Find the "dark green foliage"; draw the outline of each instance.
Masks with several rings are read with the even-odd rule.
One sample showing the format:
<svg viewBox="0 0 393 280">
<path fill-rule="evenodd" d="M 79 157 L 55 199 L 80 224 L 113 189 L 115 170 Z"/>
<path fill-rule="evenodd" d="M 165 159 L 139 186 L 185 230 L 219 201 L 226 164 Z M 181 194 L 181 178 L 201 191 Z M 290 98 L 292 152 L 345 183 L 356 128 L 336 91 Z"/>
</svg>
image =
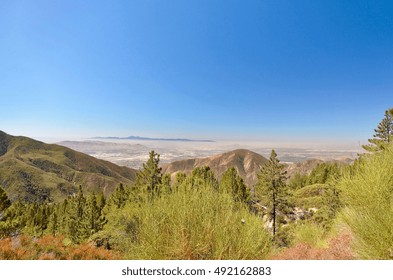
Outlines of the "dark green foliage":
<svg viewBox="0 0 393 280">
<path fill-rule="evenodd" d="M 393 141 L 393 108 L 391 108 L 387 110 L 386 109 L 384 117 L 375 130 L 374 138 L 368 140 L 370 144 L 368 145 L 363 145 L 363 148 L 367 151 L 372 152 L 376 152 L 385 149 L 386 145 Z"/>
<path fill-rule="evenodd" d="M 68 216 L 67 223 L 66 232 L 71 241 L 75 243 L 79 243 L 87 238 L 89 234 L 89 229 L 88 231 L 89 223 L 86 213 L 86 199 L 84 195 L 81 186 L 79 192 L 73 197 L 69 199 L 67 211 L 67 218 Z"/>
<path fill-rule="evenodd" d="M 16 202 L 4 211 L 4 215 L 0 221 L 0 236 L 5 236 L 16 235 L 22 233 L 37 237 L 41 237 L 45 234 L 55 235 L 63 235 L 67 237 L 74 243 L 80 243 L 88 238 L 93 234 L 101 230 L 106 222 L 106 220 L 102 212 L 105 205 L 105 200 L 102 195 L 91 194 L 87 197 L 84 196 L 81 187 L 79 192 L 60 203 L 56 204 L 46 202 L 40 203 L 26 203 Z"/>
<path fill-rule="evenodd" d="M 88 223 L 89 235 L 93 234 L 101 230 L 106 222 L 106 220 L 104 216 L 103 218 L 102 211 L 102 203 L 101 206 L 98 202 L 97 195 L 93 194 L 88 197 L 86 210 L 86 214 L 88 221 Z"/>
<path fill-rule="evenodd" d="M 296 190 L 291 198 L 292 203 L 301 209 L 308 210 L 312 209 L 310 213 L 311 215 L 305 218 L 312 221 L 326 229 L 329 229 L 332 223 L 332 222 L 342 205 L 339 192 L 336 187 L 330 184 L 315 184 L 313 185 L 309 185 L 300 189 Z"/>
<path fill-rule="evenodd" d="M 177 172 L 175 176 L 175 178 L 171 187 L 172 192 L 177 192 L 179 190 L 180 186 L 186 182 L 187 176 L 185 173 L 181 172 Z"/>
<path fill-rule="evenodd" d="M 59 218 L 57 210 L 53 211 L 49 217 L 49 219 L 47 227 L 47 233 L 51 235 L 56 236 L 59 230 Z"/>
<path fill-rule="evenodd" d="M 165 174 L 162 176 L 162 180 L 160 188 L 161 192 L 165 194 L 170 194 L 172 192 L 171 181 L 171 176 L 169 174 Z"/>
<path fill-rule="evenodd" d="M 152 151 L 149 154 L 149 158 L 147 162 L 143 164 L 143 168 L 137 172 L 136 179 L 136 186 L 142 189 L 147 191 L 152 197 L 160 193 L 160 188 L 162 181 L 162 170 L 160 166 L 159 168 L 160 155 Z"/>
<path fill-rule="evenodd" d="M 332 180 L 338 179 L 341 175 L 342 174 L 341 169 L 338 163 L 321 163 L 316 166 L 312 171 L 308 177 L 306 183 L 306 185 L 319 184 L 323 184 L 327 183 Z"/>
<path fill-rule="evenodd" d="M 3 188 L 0 187 L 0 221 L 1 219 L 2 212 L 10 206 L 11 206 L 11 201 L 9 200 L 7 195 Z"/>
<path fill-rule="evenodd" d="M 229 191 L 232 195 L 235 201 L 239 201 L 241 202 L 248 203 L 250 198 L 250 194 L 248 189 L 243 180 L 239 175 L 234 167 L 233 167 L 231 168 L 230 168 L 225 172 L 223 174 L 220 181 L 220 190 L 224 189 Z"/>
<path fill-rule="evenodd" d="M 273 235 L 274 237 L 281 224 L 285 222 L 284 217 L 291 211 L 291 206 L 288 200 L 289 195 L 287 189 L 285 182 L 286 178 L 286 173 L 284 170 L 284 165 L 278 160 L 276 152 L 272 150 L 269 160 L 266 164 L 262 166 L 260 171 L 258 174 L 258 183 L 256 187 L 256 193 L 261 202 L 266 208 L 266 213 L 269 221 L 272 221 L 272 226 Z"/>
<path fill-rule="evenodd" d="M 213 188 L 211 189 L 218 190 L 219 186 L 219 184 L 213 171 L 208 166 L 204 166 L 202 167 L 198 167 L 194 169 L 189 179 L 193 188 L 204 187 Z"/>
<path fill-rule="evenodd" d="M 129 198 L 129 192 L 124 188 L 123 184 L 120 184 L 115 190 L 109 198 L 108 201 L 108 206 L 112 206 L 119 209 L 123 207 L 125 203 Z"/>
<path fill-rule="evenodd" d="M 307 175 L 303 175 L 299 173 L 295 173 L 295 175 L 290 179 L 288 183 L 288 187 L 292 190 L 294 190 L 302 188 L 306 186 L 307 185 L 308 177 Z"/>
<path fill-rule="evenodd" d="M 0 156 L 3 156 L 7 152 L 10 140 L 9 138 L 10 138 L 7 134 L 0 130 Z"/>
<path fill-rule="evenodd" d="M 186 181 L 187 176 L 186 174 L 182 172 L 178 172 L 177 174 L 176 172 L 175 180 L 174 184 L 177 185 L 179 185 Z"/>
<path fill-rule="evenodd" d="M 104 201 L 101 197 L 98 201 L 96 194 L 91 194 L 86 198 L 83 193 L 81 187 L 79 191 L 75 196 L 68 199 L 67 204 L 63 207 L 63 211 L 65 210 L 66 217 L 65 221 L 66 221 L 65 233 L 68 237 L 74 243 L 80 243 L 84 241 L 93 234 L 101 230 L 106 222 L 106 220 L 102 213 L 103 207 L 106 205 Z"/>
<path fill-rule="evenodd" d="M 0 221 L 0 237 L 9 236 L 15 235 L 20 233 L 21 230 L 25 225 L 26 218 L 25 217 L 27 205 L 23 203 L 19 202 L 14 202 L 13 204 L 4 211 L 2 218 Z"/>
</svg>

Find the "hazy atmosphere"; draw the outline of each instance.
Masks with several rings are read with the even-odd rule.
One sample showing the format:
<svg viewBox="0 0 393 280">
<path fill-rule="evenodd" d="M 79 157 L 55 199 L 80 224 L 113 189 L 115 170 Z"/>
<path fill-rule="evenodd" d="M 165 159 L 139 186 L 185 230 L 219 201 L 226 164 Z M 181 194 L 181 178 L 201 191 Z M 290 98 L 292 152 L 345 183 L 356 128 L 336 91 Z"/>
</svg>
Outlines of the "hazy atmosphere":
<svg viewBox="0 0 393 280">
<path fill-rule="evenodd" d="M 9 134 L 30 136 L 49 142 L 105 136 L 136 136 L 244 141 L 260 141 L 260 149 L 273 146 L 311 148 L 358 149 L 370 136 L 392 98 L 393 82 L 392 20 L 393 6 L 390 1 L 319 1 L 283 1 L 8 1 L 0 1 L 0 95 L 1 99 L 0 128 Z"/>
</svg>

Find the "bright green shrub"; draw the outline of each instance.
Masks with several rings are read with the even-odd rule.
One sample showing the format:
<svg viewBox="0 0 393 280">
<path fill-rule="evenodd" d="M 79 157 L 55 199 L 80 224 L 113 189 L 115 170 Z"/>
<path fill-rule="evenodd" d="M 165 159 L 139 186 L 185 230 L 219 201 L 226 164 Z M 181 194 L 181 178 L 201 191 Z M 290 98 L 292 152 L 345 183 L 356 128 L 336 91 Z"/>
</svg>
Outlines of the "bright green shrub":
<svg viewBox="0 0 393 280">
<path fill-rule="evenodd" d="M 110 216 L 109 221 L 104 230 L 100 235 L 101 239 L 106 233 L 109 237 L 111 246 L 124 249 L 125 257 L 129 259 L 264 259 L 270 251 L 271 245 L 271 237 L 264 228 L 260 218 L 248 211 L 246 206 L 235 202 L 229 192 L 220 192 L 211 186 L 192 188 L 190 180 L 181 185 L 177 192 L 156 198 L 152 201 L 147 201 L 141 204 L 129 203 L 122 209 Z"/>
<path fill-rule="evenodd" d="M 366 259 L 393 259 L 393 147 L 391 146 L 384 151 L 371 155 L 363 156 L 361 161 L 355 166 L 351 173 L 344 176 L 339 185 L 347 207 L 343 213 L 344 219 L 351 229 L 354 236 L 354 243 L 356 252 L 359 258 Z"/>
</svg>

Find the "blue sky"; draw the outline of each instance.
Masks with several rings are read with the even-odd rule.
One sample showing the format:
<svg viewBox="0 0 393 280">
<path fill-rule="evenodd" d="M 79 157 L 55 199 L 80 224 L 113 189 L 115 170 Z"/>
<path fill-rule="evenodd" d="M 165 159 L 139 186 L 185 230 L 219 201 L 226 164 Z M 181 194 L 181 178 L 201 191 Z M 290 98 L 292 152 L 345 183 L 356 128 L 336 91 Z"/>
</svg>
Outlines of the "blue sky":
<svg viewBox="0 0 393 280">
<path fill-rule="evenodd" d="M 326 141 L 364 141 L 372 135 L 385 110 L 393 105 L 393 1 L 288 0 L 222 1 L 207 0 L 189 1 L 23 1 L 0 1 L 0 129 L 9 133 L 34 137 L 88 137 L 96 135 L 206 138 L 215 139 L 271 139 L 279 141 L 310 139 Z"/>
</svg>

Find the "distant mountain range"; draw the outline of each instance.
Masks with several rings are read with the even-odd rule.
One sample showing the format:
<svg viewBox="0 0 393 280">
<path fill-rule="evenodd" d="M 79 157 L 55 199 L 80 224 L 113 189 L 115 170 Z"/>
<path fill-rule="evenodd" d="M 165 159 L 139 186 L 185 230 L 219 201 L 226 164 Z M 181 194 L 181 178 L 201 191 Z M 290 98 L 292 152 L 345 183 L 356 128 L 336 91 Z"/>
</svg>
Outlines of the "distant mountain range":
<svg viewBox="0 0 393 280">
<path fill-rule="evenodd" d="M 143 141 L 147 140 L 154 141 L 169 141 L 188 142 L 216 142 L 212 140 L 200 140 L 181 138 L 153 138 L 137 136 L 120 137 L 116 137 L 110 136 L 108 137 L 93 137 L 92 139 L 98 139 L 117 140 L 138 140 Z"/>
<path fill-rule="evenodd" d="M 120 182 L 128 186 L 135 180 L 137 169 L 122 167 L 108 161 L 102 160 L 96 158 L 60 145 L 48 144 L 25 137 L 17 136 L 12 136 L 0 131 L 0 186 L 4 188 L 11 200 L 38 201 L 49 199 L 59 201 L 76 192 L 80 184 L 88 192 L 97 192 L 101 191 L 109 195 Z M 162 165 L 162 172 L 173 175 L 180 171 L 189 174 L 195 167 L 209 166 L 219 179 L 228 168 L 234 167 L 250 187 L 256 184 L 258 171 L 268 160 L 259 154 L 245 149 L 239 149 L 228 152 L 222 153 L 207 157 L 182 160 Z M 298 172 L 302 174 L 309 174 L 322 160 L 313 159 L 286 166 L 289 178 Z M 98 142 L 85 142 L 87 150 L 89 146 L 97 148 L 113 144 Z M 80 147 L 80 142 L 62 142 L 69 146 Z M 143 150 L 148 148 L 138 144 L 136 148 Z M 348 163 L 349 159 L 344 159 L 336 162 Z M 114 149 L 118 147 L 108 146 Z"/>
<path fill-rule="evenodd" d="M 130 168 L 118 166 L 110 162 L 98 159 L 62 146 L 53 144 L 48 144 L 25 137 L 16 136 L 12 136 L 0 131 L 0 186 L 5 189 L 11 200 L 36 201 L 41 201 L 49 198 L 55 201 L 59 201 L 77 191 L 80 184 L 87 192 L 96 192 L 103 191 L 105 195 L 111 193 L 119 183 L 130 184 L 135 178 L 136 170 Z"/>
</svg>

